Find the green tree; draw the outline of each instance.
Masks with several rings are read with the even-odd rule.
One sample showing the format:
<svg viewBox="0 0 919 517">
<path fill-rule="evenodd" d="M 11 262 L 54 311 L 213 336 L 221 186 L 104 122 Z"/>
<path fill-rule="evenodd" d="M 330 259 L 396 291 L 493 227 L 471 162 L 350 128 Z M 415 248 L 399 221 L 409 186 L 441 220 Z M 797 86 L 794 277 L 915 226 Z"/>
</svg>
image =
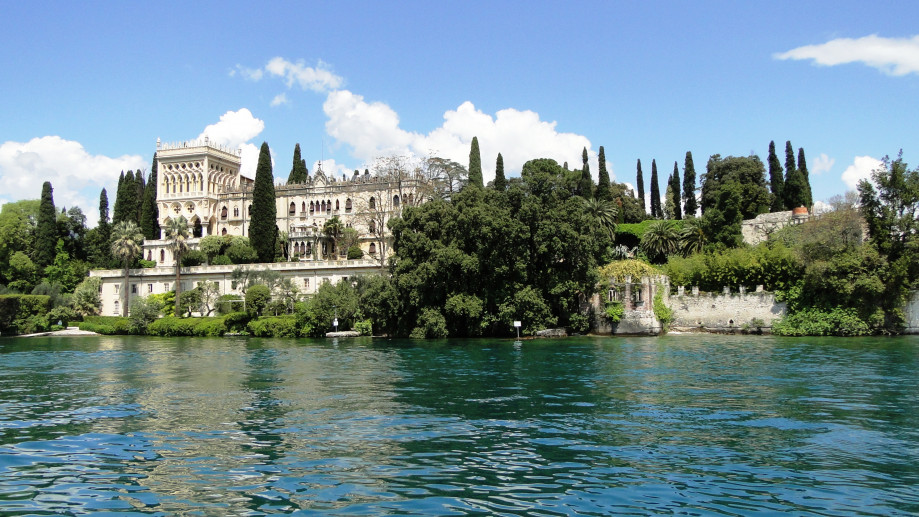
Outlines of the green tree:
<svg viewBox="0 0 919 517">
<path fill-rule="evenodd" d="M 662 210 L 662 219 L 675 220 L 676 206 L 674 202 L 675 196 L 673 190 L 673 184 L 672 175 L 668 177 L 666 183 L 667 187 L 666 188 L 664 198 L 664 204 Z"/>
<path fill-rule="evenodd" d="M 145 190 L 146 186 L 143 171 L 139 170 L 135 174 L 135 190 L 133 198 L 135 208 L 134 219 L 140 227 L 140 224 L 143 212 L 143 203 Z"/>
<path fill-rule="evenodd" d="M 598 182 L 596 192 L 596 198 L 601 200 L 612 201 L 612 195 L 610 189 L 611 184 L 609 175 L 606 164 L 605 151 L 603 146 L 600 145 L 598 155 Z"/>
<path fill-rule="evenodd" d="M 652 160 L 652 171 L 650 183 L 651 193 L 650 203 L 651 209 L 651 214 L 653 218 L 662 218 L 663 216 L 660 193 L 656 160 Z"/>
<path fill-rule="evenodd" d="M 673 218 L 679 220 L 683 219 L 683 214 L 681 204 L 681 184 L 677 162 L 675 160 L 673 173 L 671 177 L 670 184 L 671 191 L 670 197 L 674 206 Z"/>
<path fill-rule="evenodd" d="M 798 149 L 797 168 L 800 172 L 805 186 L 805 207 L 813 207 L 813 199 L 811 187 L 809 180 L 809 174 L 807 166 L 803 147 Z"/>
<path fill-rule="evenodd" d="M 580 178 L 578 185 L 578 192 L 581 197 L 588 198 L 593 196 L 593 184 L 589 169 L 588 154 L 585 146 L 582 151 L 582 166 Z"/>
<path fill-rule="evenodd" d="M 116 224 L 123 221 L 131 221 L 138 225 L 138 209 L 139 201 L 137 197 L 137 184 L 135 180 L 134 172 L 129 170 L 120 183 L 118 189 L 113 217 L 113 223 Z"/>
<path fill-rule="evenodd" d="M 189 248 L 188 241 L 190 233 L 188 222 L 183 215 L 176 218 L 167 220 L 164 230 L 164 236 L 167 241 L 167 248 L 172 253 L 175 263 L 175 294 L 176 300 L 181 300 L 181 269 L 182 257 Z M 180 308 L 180 304 L 176 302 L 175 312 L 175 316 L 179 317 L 181 313 Z"/>
<path fill-rule="evenodd" d="M 680 234 L 675 223 L 667 220 L 651 222 L 641 239 L 640 248 L 653 263 L 661 263 L 666 262 L 666 257 L 679 251 L 680 241 Z"/>
<path fill-rule="evenodd" d="M 696 198 L 696 173 L 691 152 L 687 151 L 684 163 L 683 194 L 684 212 L 687 217 L 695 217 L 698 210 L 698 204 Z"/>
<path fill-rule="evenodd" d="M 157 185 L 158 181 L 157 160 L 156 154 L 154 154 L 150 173 L 147 180 L 143 195 L 140 223 L 141 228 L 146 240 L 160 239 L 159 216 L 159 212 L 157 200 Z"/>
<path fill-rule="evenodd" d="M 299 184 L 306 183 L 309 177 L 308 170 L 306 166 L 305 160 L 301 159 L 301 152 L 299 143 L 297 143 L 294 150 L 292 168 L 287 181 L 288 184 Z"/>
<path fill-rule="evenodd" d="M 796 164 L 794 151 L 790 141 L 786 141 L 785 156 L 785 173 L 783 194 L 785 202 L 785 206 L 789 209 L 793 209 L 802 206 L 807 206 L 806 180 Z"/>
<path fill-rule="evenodd" d="M 786 210 L 791 208 L 785 206 L 784 181 L 782 167 L 776 153 L 774 141 L 770 141 L 768 155 L 768 161 L 770 182 L 770 186 L 772 197 L 770 212 L 778 212 Z"/>
<path fill-rule="evenodd" d="M 121 221 L 114 226 L 112 234 L 112 255 L 122 263 L 124 272 L 124 278 L 122 288 L 122 316 L 127 316 L 128 312 L 130 292 L 129 291 L 129 279 L 130 267 L 133 261 L 142 254 L 143 235 L 140 231 L 139 227 L 133 221 Z"/>
<path fill-rule="evenodd" d="M 582 198 L 582 205 L 583 209 L 595 223 L 607 233 L 612 240 L 616 230 L 618 212 L 616 207 L 612 202 L 605 200 L 590 198 Z"/>
<path fill-rule="evenodd" d="M 888 260 L 901 263 L 905 268 L 911 270 L 910 278 L 914 281 L 918 272 L 916 270 L 919 257 L 919 168 L 909 170 L 907 163 L 903 161 L 901 150 L 896 159 L 891 160 L 888 155 L 883 158 L 882 167 L 872 172 L 872 181 L 862 180 L 858 186 L 861 209 L 867 225 L 871 241 Z"/>
<path fill-rule="evenodd" d="M 270 151 L 267 143 L 263 142 L 260 150 L 253 190 L 253 199 L 251 207 L 251 220 L 249 230 L 251 243 L 257 254 L 259 261 L 264 263 L 273 262 L 277 235 L 276 216 L 276 201 Z"/>
<path fill-rule="evenodd" d="M 642 171 L 641 162 L 638 158 L 637 164 L 637 168 L 636 179 L 638 199 L 640 200 L 641 207 L 643 212 L 646 212 L 646 203 L 644 185 L 643 175 Z"/>
<path fill-rule="evenodd" d="M 38 278 L 38 273 L 39 269 L 29 257 L 21 251 L 16 251 L 11 256 L 8 263 L 7 279 L 9 288 L 17 292 L 25 294 L 29 293 L 35 285 Z"/>
<path fill-rule="evenodd" d="M 255 316 L 260 316 L 263 310 L 271 300 L 271 291 L 267 286 L 259 284 L 251 286 L 245 293 L 246 308 L 249 313 Z"/>
<path fill-rule="evenodd" d="M 498 153 L 496 161 L 496 174 L 494 182 L 494 187 L 496 191 L 503 192 L 507 189 L 507 181 L 505 176 L 504 167 L 504 162 L 501 153 Z"/>
<path fill-rule="evenodd" d="M 86 277 L 75 289 L 71 301 L 71 306 L 78 315 L 85 316 L 98 315 L 101 309 L 102 300 L 100 295 L 101 285 L 101 279 L 98 277 Z"/>
<path fill-rule="evenodd" d="M 112 208 L 112 217 L 111 221 L 113 224 L 121 221 L 118 217 L 123 217 L 123 209 L 122 205 L 123 201 L 122 193 L 126 175 L 122 169 L 116 188 L 114 205 Z"/>
<path fill-rule="evenodd" d="M 328 257 L 334 258 L 337 252 L 340 254 L 347 251 L 346 249 L 340 249 L 338 245 L 339 244 L 339 240 L 345 227 L 337 215 L 326 221 L 323 227 L 322 231 L 329 240 L 331 244 Z"/>
<path fill-rule="evenodd" d="M 87 232 L 85 244 L 87 259 L 92 267 L 97 268 L 110 268 L 113 261 L 111 254 L 110 240 L 111 236 L 111 226 L 109 222 L 109 205 L 106 190 L 103 188 L 100 194 L 99 211 L 99 221 L 97 226 Z"/>
<path fill-rule="evenodd" d="M 41 269 L 48 265 L 53 261 L 55 253 L 55 248 L 58 238 L 58 232 L 56 222 L 57 217 L 52 194 L 53 190 L 50 182 L 44 182 L 42 189 L 41 200 L 39 210 L 35 244 L 35 262 Z"/>
<path fill-rule="evenodd" d="M 483 180 L 483 176 L 482 169 L 478 138 L 474 136 L 472 140 L 469 157 L 469 180 L 468 184 L 480 188 L 484 187 Z"/>
<path fill-rule="evenodd" d="M 617 223 L 637 223 L 646 219 L 647 215 L 639 199 L 635 197 L 634 191 L 623 183 L 612 182 L 610 188 L 612 202 L 617 212 Z"/>
</svg>

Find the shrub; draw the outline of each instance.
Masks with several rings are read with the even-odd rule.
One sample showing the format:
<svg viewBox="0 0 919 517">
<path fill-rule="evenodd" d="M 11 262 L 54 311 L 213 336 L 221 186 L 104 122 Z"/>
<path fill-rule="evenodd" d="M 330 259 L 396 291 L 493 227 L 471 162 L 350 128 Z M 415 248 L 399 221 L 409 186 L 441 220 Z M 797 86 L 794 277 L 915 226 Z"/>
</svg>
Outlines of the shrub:
<svg viewBox="0 0 919 517">
<path fill-rule="evenodd" d="M 206 318 L 196 318 L 194 330 L 196 336 L 205 337 L 216 337 L 223 336 L 227 329 L 223 318 L 213 317 Z"/>
<path fill-rule="evenodd" d="M 653 266 L 644 261 L 633 259 L 619 260 L 611 262 L 602 267 L 598 271 L 601 281 L 623 283 L 625 280 L 626 276 L 631 276 L 633 283 L 638 283 L 643 276 L 653 276 L 659 274 L 659 271 Z"/>
<path fill-rule="evenodd" d="M 448 336 L 446 321 L 442 313 L 438 310 L 434 308 L 426 307 L 422 311 L 417 320 L 418 325 L 411 332 L 410 337 L 414 339 L 437 338 L 444 338 Z"/>
<path fill-rule="evenodd" d="M 225 294 L 218 297 L 216 304 L 217 313 L 221 315 L 227 315 L 234 312 L 239 309 L 242 309 L 243 304 L 239 302 L 243 299 L 240 296 L 231 294 Z"/>
<path fill-rule="evenodd" d="M 86 316 L 79 326 L 81 330 L 89 331 L 107 335 L 130 335 L 135 333 L 135 329 L 132 326 L 129 318 L 117 316 Z"/>
<path fill-rule="evenodd" d="M 296 316 L 270 316 L 264 317 L 250 321 L 247 327 L 249 331 L 253 336 L 260 337 L 298 337 Z"/>
<path fill-rule="evenodd" d="M 666 332 L 673 318 L 673 311 L 663 302 L 663 291 L 658 290 L 653 299 L 653 311 L 656 317 L 660 322 L 662 326 L 662 331 Z"/>
<path fill-rule="evenodd" d="M 70 321 L 79 321 L 82 319 L 70 306 L 60 306 L 54 308 L 49 312 L 48 317 L 49 323 L 56 326 L 59 320 L 61 322 L 59 326 L 67 327 Z"/>
<path fill-rule="evenodd" d="M 868 324 L 858 316 L 857 310 L 852 308 L 836 308 L 827 311 L 814 308 L 809 308 L 788 315 L 773 323 L 772 331 L 774 335 L 787 336 L 822 336 L 826 335 L 839 336 L 862 336 L 871 334 L 871 330 Z"/>
<path fill-rule="evenodd" d="M 147 326 L 147 335 L 172 337 L 173 336 L 191 336 L 195 335 L 194 331 L 196 322 L 194 318 L 179 318 L 172 316 L 168 316 L 157 320 Z"/>
<path fill-rule="evenodd" d="M 271 290 L 265 285 L 258 284 L 250 287 L 246 292 L 246 307 L 248 312 L 253 315 L 261 315 L 264 308 L 269 302 L 271 298 Z"/>
<path fill-rule="evenodd" d="M 226 255 L 221 254 L 216 256 L 210 263 L 212 265 L 232 265 L 233 263 L 231 259 Z"/>
<path fill-rule="evenodd" d="M 161 307 L 161 302 L 157 299 L 150 297 L 146 298 L 136 297 L 131 300 L 129 320 L 135 333 L 142 334 L 146 333 L 147 326 L 158 318 Z"/>
<path fill-rule="evenodd" d="M 188 267 L 199 266 L 207 261 L 207 256 L 201 251 L 196 249 L 192 249 L 185 252 L 182 256 L 182 267 Z"/>
<path fill-rule="evenodd" d="M 252 317 L 246 312 L 233 312 L 223 316 L 223 321 L 226 329 L 230 332 L 241 332 L 246 330 L 248 324 Z"/>
<path fill-rule="evenodd" d="M 363 336 L 367 336 L 372 335 L 372 324 L 371 320 L 367 319 L 365 320 L 361 320 L 356 322 L 354 326 L 354 330 L 358 332 Z"/>
<path fill-rule="evenodd" d="M 354 245 L 347 249 L 347 259 L 350 260 L 361 259 L 363 256 L 363 251 L 358 245 Z"/>
<path fill-rule="evenodd" d="M 143 268 L 153 268 L 157 266 L 156 262 L 151 260 L 139 259 L 138 262 L 142 269 Z"/>
<path fill-rule="evenodd" d="M 615 300 L 606 302 L 605 309 L 605 314 L 612 324 L 617 324 L 621 319 L 624 313 L 624 305 L 621 301 Z"/>
</svg>

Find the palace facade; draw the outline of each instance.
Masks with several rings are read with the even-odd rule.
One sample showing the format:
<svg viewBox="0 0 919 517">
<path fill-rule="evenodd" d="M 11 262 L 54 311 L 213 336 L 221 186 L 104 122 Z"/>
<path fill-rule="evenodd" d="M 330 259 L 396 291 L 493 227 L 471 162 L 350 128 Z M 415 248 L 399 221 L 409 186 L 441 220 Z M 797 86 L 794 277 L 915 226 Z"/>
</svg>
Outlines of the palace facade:
<svg viewBox="0 0 919 517">
<path fill-rule="evenodd" d="M 287 247 L 288 262 L 272 264 L 252 264 L 243 267 L 274 269 L 293 279 L 304 294 L 313 293 L 322 281 L 334 281 L 354 275 L 380 271 L 389 253 L 389 237 L 384 228 L 389 218 L 400 215 L 403 207 L 422 203 L 430 196 L 427 182 L 412 172 L 390 171 L 381 175 L 355 172 L 350 178 L 329 176 L 320 167 L 302 184 L 275 184 L 277 225 Z M 160 228 L 164 228 L 171 219 L 184 216 L 191 226 L 190 248 L 196 249 L 202 237 L 213 235 L 248 236 L 254 180 L 240 175 L 241 151 L 213 144 L 206 138 L 202 141 L 171 143 L 157 142 L 157 198 Z M 164 234 L 159 239 L 145 240 L 143 247 L 143 259 L 156 262 L 156 267 L 131 271 L 129 285 L 132 296 L 167 292 L 173 288 L 175 259 L 169 249 Z M 217 281 L 223 294 L 238 292 L 229 280 L 229 271 L 238 266 L 199 266 L 182 269 L 183 290 L 190 289 L 202 281 Z M 355 228 L 364 259 L 346 260 L 347 251 L 326 236 L 323 230 L 325 223 L 337 216 L 342 228 Z M 103 314 L 117 314 L 122 295 L 123 270 L 98 270 L 90 273 L 103 279 Z"/>
</svg>

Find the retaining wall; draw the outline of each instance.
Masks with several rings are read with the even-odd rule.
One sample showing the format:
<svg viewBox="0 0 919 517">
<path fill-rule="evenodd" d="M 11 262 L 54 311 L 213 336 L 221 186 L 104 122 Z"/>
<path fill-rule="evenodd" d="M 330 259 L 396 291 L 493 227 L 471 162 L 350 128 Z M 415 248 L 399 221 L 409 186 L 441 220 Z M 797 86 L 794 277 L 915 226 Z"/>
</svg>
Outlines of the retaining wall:
<svg viewBox="0 0 919 517">
<path fill-rule="evenodd" d="M 912 291 L 910 299 L 904 310 L 906 319 L 906 327 L 903 333 L 912 334 L 919 334 L 919 291 Z"/>
<path fill-rule="evenodd" d="M 674 320 L 671 327 L 676 330 L 736 331 L 746 328 L 753 330 L 760 328 L 769 331 L 773 321 L 783 316 L 786 312 L 786 303 L 776 301 L 774 293 L 759 291 L 743 293 L 696 293 L 670 294 L 669 305 L 673 312 Z M 754 323 L 754 319 L 762 322 Z"/>
</svg>

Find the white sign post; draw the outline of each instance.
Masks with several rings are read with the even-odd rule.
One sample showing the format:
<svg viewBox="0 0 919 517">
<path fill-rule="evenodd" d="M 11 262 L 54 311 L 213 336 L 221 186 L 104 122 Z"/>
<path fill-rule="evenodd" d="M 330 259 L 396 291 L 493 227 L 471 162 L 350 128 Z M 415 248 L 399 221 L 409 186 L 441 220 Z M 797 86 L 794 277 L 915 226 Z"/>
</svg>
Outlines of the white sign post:
<svg viewBox="0 0 919 517">
<path fill-rule="evenodd" d="M 515 321 L 514 320 L 513 325 L 516 329 L 517 333 L 517 337 L 519 340 L 520 336 L 520 329 L 522 325 L 522 322 L 520 321 Z"/>
</svg>

